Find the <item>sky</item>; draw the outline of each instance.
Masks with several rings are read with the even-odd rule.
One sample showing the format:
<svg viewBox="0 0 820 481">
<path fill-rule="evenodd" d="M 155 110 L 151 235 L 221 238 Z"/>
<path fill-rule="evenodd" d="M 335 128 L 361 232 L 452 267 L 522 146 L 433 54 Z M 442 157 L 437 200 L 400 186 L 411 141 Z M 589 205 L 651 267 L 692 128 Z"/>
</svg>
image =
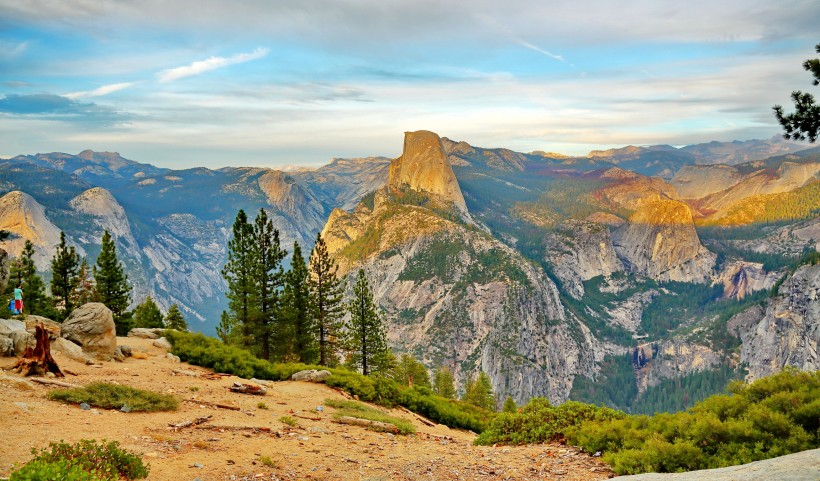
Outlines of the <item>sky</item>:
<svg viewBox="0 0 820 481">
<path fill-rule="evenodd" d="M 336 157 L 397 156 L 401 152 L 403 132 L 424 129 L 478 146 L 582 155 L 591 150 L 634 145 L 695 143 L 772 137 L 781 132 L 771 110 L 773 104 L 791 105 L 789 94 L 798 89 L 820 94 L 801 65 L 820 40 L 820 2 L 755 0 L 635 0 L 623 1 L 503 0 L 303 0 L 299 1 L 199 0 L 0 0 L 0 157 L 58 151 L 75 154 L 86 149 L 120 152 L 126 158 L 169 168 L 240 166 L 319 166 Z"/>
</svg>

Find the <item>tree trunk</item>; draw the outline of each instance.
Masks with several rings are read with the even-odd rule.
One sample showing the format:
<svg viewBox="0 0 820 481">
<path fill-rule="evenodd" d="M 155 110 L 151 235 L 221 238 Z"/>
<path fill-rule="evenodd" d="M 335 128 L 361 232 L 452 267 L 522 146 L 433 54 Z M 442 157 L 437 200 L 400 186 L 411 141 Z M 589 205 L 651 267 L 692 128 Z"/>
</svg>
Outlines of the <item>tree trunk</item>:
<svg viewBox="0 0 820 481">
<path fill-rule="evenodd" d="M 50 352 L 50 343 L 48 335 L 48 331 L 44 328 L 42 322 L 38 322 L 35 328 L 36 347 L 32 350 L 30 346 L 27 346 L 21 357 L 12 368 L 15 371 L 20 373 L 24 376 L 39 375 L 45 375 L 48 371 L 59 377 L 65 377 Z"/>
</svg>

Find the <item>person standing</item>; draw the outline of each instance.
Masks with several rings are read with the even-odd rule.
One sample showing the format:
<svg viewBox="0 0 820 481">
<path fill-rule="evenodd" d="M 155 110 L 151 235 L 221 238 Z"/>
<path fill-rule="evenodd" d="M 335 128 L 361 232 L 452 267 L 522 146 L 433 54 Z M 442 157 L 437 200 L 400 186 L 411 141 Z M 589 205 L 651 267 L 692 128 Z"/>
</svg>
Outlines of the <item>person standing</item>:
<svg viewBox="0 0 820 481">
<path fill-rule="evenodd" d="M 14 299 L 15 309 L 17 313 L 22 315 L 23 311 L 23 293 L 22 286 L 18 285 L 14 290 Z"/>
</svg>

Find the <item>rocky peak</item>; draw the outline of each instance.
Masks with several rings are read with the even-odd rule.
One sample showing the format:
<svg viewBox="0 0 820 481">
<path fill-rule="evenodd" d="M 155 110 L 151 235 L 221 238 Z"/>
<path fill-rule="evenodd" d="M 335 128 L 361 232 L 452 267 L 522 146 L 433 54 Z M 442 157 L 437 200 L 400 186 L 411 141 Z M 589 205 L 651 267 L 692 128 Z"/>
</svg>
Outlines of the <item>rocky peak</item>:
<svg viewBox="0 0 820 481">
<path fill-rule="evenodd" d="M 451 204 L 463 214 L 467 214 L 466 203 L 439 136 L 433 132 L 425 131 L 405 132 L 404 148 L 402 155 L 391 162 L 388 181 L 388 186 L 391 191 L 400 191 L 405 188 L 431 194 L 438 200 Z"/>
<path fill-rule="evenodd" d="M 71 200 L 69 204 L 77 211 L 95 217 L 95 221 L 102 229 L 107 230 L 113 237 L 121 239 L 129 248 L 133 248 L 138 253 L 136 240 L 134 238 L 124 209 L 109 191 L 100 187 L 95 187 L 85 191 Z"/>
<path fill-rule="evenodd" d="M 35 248 L 34 260 L 39 270 L 46 270 L 55 247 L 59 243 L 60 231 L 46 216 L 44 208 L 32 197 L 24 192 L 12 191 L 0 198 L 0 229 L 12 234 L 5 240 L 0 242 L 0 247 L 13 256 L 18 257 L 22 251 L 26 240 L 30 240 Z"/>
</svg>

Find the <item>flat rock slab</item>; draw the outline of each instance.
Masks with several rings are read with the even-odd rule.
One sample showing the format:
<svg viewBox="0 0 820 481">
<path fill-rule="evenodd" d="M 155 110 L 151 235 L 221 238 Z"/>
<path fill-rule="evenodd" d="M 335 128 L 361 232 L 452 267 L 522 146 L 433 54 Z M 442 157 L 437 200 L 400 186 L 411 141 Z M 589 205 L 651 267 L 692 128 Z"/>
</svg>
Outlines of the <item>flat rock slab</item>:
<svg viewBox="0 0 820 481">
<path fill-rule="evenodd" d="M 708 470 L 695 471 L 684 473 L 672 473 L 668 474 L 652 473 L 638 475 L 617 477 L 619 481 L 729 481 L 817 481 L 820 477 L 820 448 L 766 460 L 754 462 L 748 464 Z"/>
</svg>

